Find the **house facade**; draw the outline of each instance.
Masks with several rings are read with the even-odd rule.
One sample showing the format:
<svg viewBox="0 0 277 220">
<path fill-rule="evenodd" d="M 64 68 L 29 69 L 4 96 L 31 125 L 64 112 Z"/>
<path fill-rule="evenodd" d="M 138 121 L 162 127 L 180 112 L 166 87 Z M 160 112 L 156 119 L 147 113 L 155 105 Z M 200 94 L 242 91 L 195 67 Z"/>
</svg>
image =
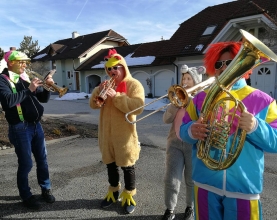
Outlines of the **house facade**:
<svg viewBox="0 0 277 220">
<path fill-rule="evenodd" d="M 5 60 L 3 59 L 1 60 L 0 61 L 0 72 L 2 72 L 4 68 L 8 67 L 7 66 L 7 64 Z"/>
<path fill-rule="evenodd" d="M 104 62 L 103 58 L 107 55 L 109 48 L 114 48 L 125 58 L 132 75 L 141 82 L 145 90 L 145 94 L 151 93 L 155 97 L 164 96 L 171 85 L 179 83 L 181 78 L 180 69 L 184 63 L 190 67 L 203 65 L 203 57 L 207 50 L 209 44 L 224 41 L 240 41 L 242 36 L 239 30 L 242 29 L 250 33 L 265 43 L 271 42 L 268 47 L 277 52 L 275 45 L 277 44 L 276 39 L 269 39 L 268 31 L 276 31 L 276 21 L 273 16 L 276 15 L 277 1 L 267 0 L 239 0 L 218 5 L 208 7 L 182 23 L 169 40 L 130 45 L 125 38 L 112 30 L 105 31 L 88 35 L 79 35 L 73 31 L 72 38 L 57 41 L 35 55 L 32 59 L 33 62 L 40 62 L 47 63 L 48 66 L 57 70 L 54 79 L 57 84 L 61 86 L 65 86 L 72 90 L 88 93 L 91 93 L 94 87 L 107 78 L 104 68 Z M 271 61 L 260 65 L 254 69 L 249 82 L 252 86 L 265 92 L 277 99 L 277 78 L 276 76 L 277 66 L 275 62 Z"/>
</svg>

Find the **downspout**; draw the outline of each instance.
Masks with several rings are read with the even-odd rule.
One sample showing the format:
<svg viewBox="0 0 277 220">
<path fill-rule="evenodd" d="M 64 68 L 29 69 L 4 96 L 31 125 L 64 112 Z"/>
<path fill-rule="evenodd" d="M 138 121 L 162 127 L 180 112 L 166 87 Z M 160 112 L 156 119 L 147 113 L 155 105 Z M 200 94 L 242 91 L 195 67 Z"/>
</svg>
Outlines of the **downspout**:
<svg viewBox="0 0 277 220">
<path fill-rule="evenodd" d="M 178 67 L 174 62 L 173 63 L 169 57 L 171 64 L 173 64 L 175 66 L 176 70 L 177 71 L 175 71 L 177 75 L 176 76 L 176 84 L 179 84 L 179 79 L 178 75 L 179 77 L 178 71 Z"/>
<path fill-rule="evenodd" d="M 73 70 L 76 71 L 75 65 L 74 58 L 72 59 L 73 65 Z"/>
</svg>

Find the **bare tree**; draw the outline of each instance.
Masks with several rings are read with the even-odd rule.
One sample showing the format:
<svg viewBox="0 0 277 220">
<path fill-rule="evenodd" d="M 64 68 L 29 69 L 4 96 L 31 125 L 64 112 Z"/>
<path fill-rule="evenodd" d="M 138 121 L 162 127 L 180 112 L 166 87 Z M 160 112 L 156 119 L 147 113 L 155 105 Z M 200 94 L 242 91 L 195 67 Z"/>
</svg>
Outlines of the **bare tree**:
<svg viewBox="0 0 277 220">
<path fill-rule="evenodd" d="M 36 62 L 32 62 L 31 65 L 31 69 L 36 72 L 43 76 L 45 76 L 50 70 L 48 66 L 48 64 L 47 66 L 44 62 L 40 62 L 38 61 Z"/>
</svg>

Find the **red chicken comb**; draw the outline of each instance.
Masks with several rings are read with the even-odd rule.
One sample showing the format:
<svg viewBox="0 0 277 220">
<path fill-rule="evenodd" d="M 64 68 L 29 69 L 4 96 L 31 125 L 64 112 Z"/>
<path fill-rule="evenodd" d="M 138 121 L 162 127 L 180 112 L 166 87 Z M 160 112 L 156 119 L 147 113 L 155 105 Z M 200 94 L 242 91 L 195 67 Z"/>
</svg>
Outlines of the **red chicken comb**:
<svg viewBox="0 0 277 220">
<path fill-rule="evenodd" d="M 108 55 L 104 57 L 104 60 L 108 60 L 106 59 L 111 58 L 111 55 L 116 54 L 117 54 L 117 51 L 114 49 L 109 49 L 108 54 Z"/>
</svg>

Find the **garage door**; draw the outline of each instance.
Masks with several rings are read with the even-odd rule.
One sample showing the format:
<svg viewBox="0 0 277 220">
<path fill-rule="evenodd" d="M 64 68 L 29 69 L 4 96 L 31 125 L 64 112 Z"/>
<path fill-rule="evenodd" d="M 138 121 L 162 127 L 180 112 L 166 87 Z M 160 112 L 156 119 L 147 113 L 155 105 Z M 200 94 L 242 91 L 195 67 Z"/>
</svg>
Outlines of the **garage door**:
<svg viewBox="0 0 277 220">
<path fill-rule="evenodd" d="M 174 77 L 174 73 L 169 71 L 165 71 L 161 72 L 156 75 L 155 76 L 155 87 L 154 85 L 155 91 L 154 96 L 162 96 L 166 94 L 167 94 L 168 90 L 169 87 L 176 82 L 175 78 Z"/>
<path fill-rule="evenodd" d="M 146 80 L 148 77 L 148 75 L 146 73 L 142 72 L 138 72 L 134 74 L 133 77 L 138 80 L 140 81 L 144 88 L 145 94 L 145 95 L 149 93 L 149 91 L 150 93 L 149 88 L 147 84 Z"/>
<path fill-rule="evenodd" d="M 274 65 L 270 64 L 264 64 L 254 69 L 251 76 L 251 86 L 260 90 L 266 93 L 272 97 L 274 98 L 274 96 L 275 90 L 274 92 L 275 86 L 275 78 Z"/>
</svg>

